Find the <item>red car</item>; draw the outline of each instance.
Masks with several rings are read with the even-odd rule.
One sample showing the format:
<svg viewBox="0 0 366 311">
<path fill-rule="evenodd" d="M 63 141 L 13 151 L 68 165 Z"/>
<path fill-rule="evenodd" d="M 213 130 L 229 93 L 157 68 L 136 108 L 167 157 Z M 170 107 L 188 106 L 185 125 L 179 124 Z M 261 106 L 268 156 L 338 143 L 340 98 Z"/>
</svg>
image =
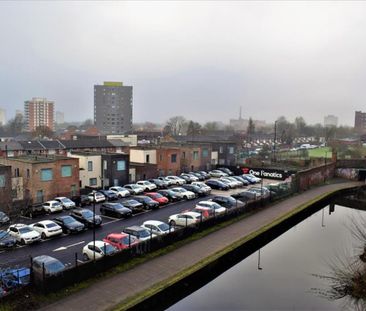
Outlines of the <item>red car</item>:
<svg viewBox="0 0 366 311">
<path fill-rule="evenodd" d="M 168 203 L 169 202 L 168 198 L 165 197 L 159 193 L 155 192 L 148 192 L 150 193 L 145 193 L 146 196 L 148 196 L 155 201 L 159 203 L 159 205 L 164 205 Z"/>
<path fill-rule="evenodd" d="M 133 236 L 130 235 L 125 233 L 111 233 L 104 238 L 103 241 L 108 243 L 110 244 L 119 250 L 122 250 L 138 244 L 139 240 Z"/>
</svg>

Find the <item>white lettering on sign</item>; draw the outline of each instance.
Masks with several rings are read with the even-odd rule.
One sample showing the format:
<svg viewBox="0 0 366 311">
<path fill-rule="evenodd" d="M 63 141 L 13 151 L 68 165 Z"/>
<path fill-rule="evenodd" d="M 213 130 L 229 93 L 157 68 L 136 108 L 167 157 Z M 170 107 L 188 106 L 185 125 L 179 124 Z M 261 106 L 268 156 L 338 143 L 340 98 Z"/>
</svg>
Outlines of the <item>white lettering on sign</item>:
<svg viewBox="0 0 366 311">
<path fill-rule="evenodd" d="M 256 171 L 252 169 L 248 172 L 258 177 L 276 178 L 280 179 L 284 178 L 283 177 L 282 173 L 274 172 L 268 172 L 264 170 Z"/>
</svg>

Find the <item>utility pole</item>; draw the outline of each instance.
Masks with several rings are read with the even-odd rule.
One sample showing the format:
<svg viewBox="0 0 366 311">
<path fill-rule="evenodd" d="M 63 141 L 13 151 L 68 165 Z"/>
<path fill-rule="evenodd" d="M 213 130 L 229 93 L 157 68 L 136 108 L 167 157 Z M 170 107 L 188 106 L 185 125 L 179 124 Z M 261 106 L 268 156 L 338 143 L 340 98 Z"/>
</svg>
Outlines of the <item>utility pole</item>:
<svg viewBox="0 0 366 311">
<path fill-rule="evenodd" d="M 277 119 L 274 123 L 274 137 L 273 152 L 273 162 L 276 162 L 276 148 L 277 132 Z"/>
</svg>

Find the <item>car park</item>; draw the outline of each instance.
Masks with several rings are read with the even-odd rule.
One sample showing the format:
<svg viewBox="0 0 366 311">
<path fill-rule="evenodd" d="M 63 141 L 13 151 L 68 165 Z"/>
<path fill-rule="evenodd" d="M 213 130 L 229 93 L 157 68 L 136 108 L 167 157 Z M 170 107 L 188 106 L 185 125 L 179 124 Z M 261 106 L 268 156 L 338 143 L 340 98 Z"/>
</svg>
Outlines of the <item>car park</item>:
<svg viewBox="0 0 366 311">
<path fill-rule="evenodd" d="M 222 177 L 226 177 L 229 175 L 219 170 L 213 170 L 209 172 L 209 175 L 212 177 L 218 178 Z"/>
<path fill-rule="evenodd" d="M 153 183 L 149 182 L 151 181 L 146 180 L 144 181 L 138 181 L 136 184 L 144 188 L 144 191 L 151 191 L 157 189 L 157 186 Z"/>
<path fill-rule="evenodd" d="M 31 225 L 29 226 L 40 234 L 41 234 L 41 238 L 44 239 L 60 235 L 63 233 L 61 226 L 60 226 L 53 221 L 49 220 L 44 220 L 38 222 Z"/>
<path fill-rule="evenodd" d="M 100 203 L 100 202 L 104 202 L 106 199 L 106 198 L 101 192 L 97 191 L 93 192 L 92 192 L 88 194 L 88 196 L 91 202 Z"/>
<path fill-rule="evenodd" d="M 196 194 L 196 196 L 205 196 L 209 193 L 207 193 L 207 190 L 196 185 L 190 184 L 184 184 L 186 185 L 182 185 L 182 189 L 183 188 Z"/>
<path fill-rule="evenodd" d="M 132 211 L 131 209 L 124 206 L 123 204 L 113 202 L 115 203 L 103 203 L 100 208 L 100 212 L 103 216 L 107 216 L 121 218 L 127 218 L 132 216 Z"/>
<path fill-rule="evenodd" d="M 144 206 L 143 204 L 139 202 L 134 199 L 126 199 L 122 201 L 121 202 L 122 205 L 130 209 L 132 212 L 133 213 L 138 213 L 143 211 L 144 210 Z"/>
<path fill-rule="evenodd" d="M 155 220 L 146 220 L 142 225 L 142 226 L 152 232 L 153 234 L 158 235 L 162 235 L 167 234 L 175 230 L 173 228 L 164 222 Z"/>
<path fill-rule="evenodd" d="M 130 235 L 126 233 L 109 233 L 103 240 L 103 241 L 108 243 L 115 247 L 116 249 L 121 250 L 126 249 L 139 243 L 139 240 L 134 236 Z"/>
<path fill-rule="evenodd" d="M 64 233 L 68 234 L 69 233 L 77 233 L 82 232 L 85 228 L 84 224 L 78 221 L 74 218 L 73 217 L 68 215 L 69 216 L 61 216 L 53 219 L 53 221 L 61 227 Z"/>
<path fill-rule="evenodd" d="M 68 210 L 76 207 L 76 206 L 75 202 L 70 199 L 66 197 L 56 197 L 54 200 L 58 202 L 62 205 L 63 209 Z"/>
<path fill-rule="evenodd" d="M 135 184 L 128 184 L 123 187 L 125 188 L 131 193 L 129 194 L 136 195 L 140 194 L 144 192 L 144 188 L 139 185 Z"/>
<path fill-rule="evenodd" d="M 143 205 L 145 209 L 155 209 L 159 207 L 159 203 L 156 201 L 152 199 L 148 196 L 144 195 L 139 195 L 141 196 L 135 196 L 131 198 L 137 201 Z"/>
<path fill-rule="evenodd" d="M 228 185 L 221 181 L 217 179 L 211 179 L 206 181 L 206 185 L 207 185 L 213 189 L 222 190 L 229 190 L 230 187 Z"/>
<path fill-rule="evenodd" d="M 50 201 L 44 202 L 42 205 L 43 210 L 47 213 L 51 213 L 62 212 L 63 208 L 59 201 L 52 200 Z"/>
<path fill-rule="evenodd" d="M 14 225 L 10 225 L 8 230 L 9 234 L 17 240 L 17 242 L 23 245 L 27 244 L 31 244 L 40 241 L 41 237 L 41 235 L 36 231 L 29 226 L 24 224 L 12 224 Z"/>
<path fill-rule="evenodd" d="M 107 202 L 108 201 L 113 201 L 118 200 L 118 195 L 114 192 L 110 190 L 99 190 L 100 194 L 101 192 L 105 197 Z"/>
<path fill-rule="evenodd" d="M 17 241 L 14 237 L 10 235 L 8 231 L 2 230 L 0 230 L 0 249 L 9 249 L 15 246 L 17 242 Z"/>
<path fill-rule="evenodd" d="M 90 206 L 92 202 L 88 195 L 81 195 L 72 198 L 76 205 L 76 206 L 81 207 L 86 206 Z"/>
<path fill-rule="evenodd" d="M 137 238 L 139 241 L 143 241 L 148 240 L 157 236 L 145 228 L 140 226 L 136 226 L 136 225 L 134 226 L 130 226 L 123 229 L 123 232 L 133 236 Z"/>
<path fill-rule="evenodd" d="M 83 255 L 83 259 L 87 261 L 95 259 L 96 260 L 103 258 L 103 257 L 113 255 L 117 250 L 116 248 L 107 242 L 99 240 L 89 242 L 87 245 L 85 245 L 82 250 Z"/>
<path fill-rule="evenodd" d="M 36 279 L 42 279 L 42 281 L 44 277 L 47 277 L 57 275 L 63 272 L 66 268 L 66 266 L 59 260 L 55 258 L 48 255 L 41 255 L 39 256 L 33 257 L 32 262 L 32 266 L 33 274 Z"/>
<path fill-rule="evenodd" d="M 155 184 L 156 185 L 158 189 L 164 189 L 169 188 L 167 187 L 171 184 L 167 182 L 167 181 L 156 178 L 157 179 L 149 179 L 150 182 Z"/>
<path fill-rule="evenodd" d="M 171 190 L 176 193 L 180 193 L 182 198 L 182 199 L 186 199 L 186 200 L 190 199 L 194 199 L 196 198 L 196 194 L 193 192 L 187 190 L 182 187 L 174 187 L 176 188 L 172 188 Z"/>
<path fill-rule="evenodd" d="M 96 227 L 100 227 L 102 224 L 102 219 L 99 215 L 95 215 L 94 212 L 88 209 L 76 209 L 78 210 L 73 210 L 70 215 L 78 221 L 84 224 L 85 226 L 86 227 L 91 228 L 95 226 Z"/>
<path fill-rule="evenodd" d="M 223 214 L 226 213 L 226 208 L 222 206 L 215 202 L 211 201 L 201 201 L 197 203 L 195 207 L 196 210 L 203 209 L 208 209 L 212 210 L 215 215 Z"/>
<path fill-rule="evenodd" d="M 170 175 L 170 176 L 165 177 L 169 180 L 170 180 L 172 185 L 182 185 L 187 182 L 183 179 L 177 176 Z"/>
<path fill-rule="evenodd" d="M 171 215 L 168 220 L 168 223 L 172 226 L 177 226 L 175 225 L 182 226 L 186 226 L 198 224 L 202 219 L 202 215 L 200 213 L 196 212 L 192 212 L 188 211 L 189 212 L 184 212 L 177 214 Z"/>
<path fill-rule="evenodd" d="M 161 194 L 156 192 L 148 192 L 150 193 L 145 193 L 146 196 L 148 196 L 155 201 L 159 203 L 160 207 L 162 205 L 168 204 L 170 200 Z"/>
<path fill-rule="evenodd" d="M 234 175 L 232 171 L 231 170 L 227 168 L 222 167 L 217 169 L 225 173 L 229 176 L 233 176 Z"/>
<path fill-rule="evenodd" d="M 123 187 L 117 186 L 113 186 L 115 187 L 110 187 L 109 190 L 115 193 L 116 195 L 117 193 L 118 198 L 121 198 L 130 196 L 130 191 L 127 189 Z"/>
<path fill-rule="evenodd" d="M 182 199 L 182 195 L 179 193 L 177 193 L 169 189 L 165 189 L 167 190 L 158 190 L 157 192 L 165 197 L 170 201 L 168 202 L 174 202 L 178 201 Z"/>
<path fill-rule="evenodd" d="M 0 225 L 5 225 L 10 223 L 10 219 L 4 212 L 0 211 Z"/>
<path fill-rule="evenodd" d="M 239 207 L 243 207 L 245 205 L 244 202 L 241 201 L 236 199 L 231 196 L 222 196 L 218 195 L 211 198 L 211 201 L 215 202 L 224 207 L 228 209 Z"/>
</svg>

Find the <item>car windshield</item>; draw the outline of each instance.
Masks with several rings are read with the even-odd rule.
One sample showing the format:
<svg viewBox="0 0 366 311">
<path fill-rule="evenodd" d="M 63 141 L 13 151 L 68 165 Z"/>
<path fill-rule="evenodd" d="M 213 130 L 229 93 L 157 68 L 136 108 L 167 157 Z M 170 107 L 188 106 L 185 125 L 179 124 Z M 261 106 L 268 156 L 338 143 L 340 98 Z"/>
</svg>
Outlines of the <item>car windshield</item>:
<svg viewBox="0 0 366 311">
<path fill-rule="evenodd" d="M 56 260 L 55 260 L 47 263 L 45 263 L 45 270 L 49 273 L 50 273 L 54 274 L 62 271 L 66 268 L 65 267 L 60 261 Z"/>
<path fill-rule="evenodd" d="M 219 209 L 222 207 L 220 205 L 216 203 L 212 203 L 212 207 L 215 209 Z"/>
<path fill-rule="evenodd" d="M 111 245 L 109 244 L 104 244 L 103 248 L 102 246 L 103 251 L 106 255 L 113 254 L 115 252 L 115 248 Z"/>
<path fill-rule="evenodd" d="M 122 204 L 118 203 L 114 205 L 113 206 L 114 209 L 119 210 L 123 209 L 124 207 Z"/>
<path fill-rule="evenodd" d="M 143 238 L 151 236 L 150 235 L 150 234 L 148 230 L 139 230 L 138 233 L 139 237 Z"/>
<path fill-rule="evenodd" d="M 156 202 L 152 199 L 153 198 L 148 197 L 144 198 L 144 201 L 148 203 L 152 202 Z"/>
<path fill-rule="evenodd" d="M 47 229 L 48 228 L 52 228 L 58 226 L 54 223 L 48 223 L 50 224 L 46 224 Z"/>
<path fill-rule="evenodd" d="M 123 191 L 125 189 L 121 187 L 114 187 L 114 190 L 121 191 Z"/>
<path fill-rule="evenodd" d="M 6 231 L 2 230 L 0 230 L 0 239 L 2 239 L 8 236 L 8 233 Z"/>
<path fill-rule="evenodd" d="M 69 224 L 75 221 L 71 216 L 67 216 L 63 218 L 63 222 L 66 224 Z"/>
<path fill-rule="evenodd" d="M 126 204 L 138 204 L 139 202 L 135 200 L 129 200 L 124 202 L 128 203 Z"/>
<path fill-rule="evenodd" d="M 130 235 L 128 236 L 127 236 L 121 239 L 121 243 L 125 245 L 129 245 L 131 242 L 131 244 L 135 242 L 138 239 L 135 237 Z"/>
<path fill-rule="evenodd" d="M 30 227 L 24 226 L 26 227 L 22 227 L 18 229 L 21 234 L 26 234 L 24 233 L 32 232 L 32 229 L 28 228 Z"/>
<path fill-rule="evenodd" d="M 160 230 L 164 231 L 168 231 L 169 229 L 169 225 L 165 224 L 167 223 L 161 223 L 163 224 L 159 224 L 158 227 Z"/>
<path fill-rule="evenodd" d="M 67 198 L 64 198 L 60 200 L 64 203 L 70 203 L 71 201 L 71 200 Z"/>
<path fill-rule="evenodd" d="M 153 195 L 152 196 L 152 197 L 157 198 L 162 198 L 163 196 L 161 194 L 157 193 Z"/>
<path fill-rule="evenodd" d="M 92 218 L 94 214 L 93 213 L 93 212 L 89 210 L 86 210 L 82 212 L 82 216 L 86 218 Z"/>
<path fill-rule="evenodd" d="M 0 218 L 2 218 L 6 217 L 6 214 L 4 212 L 0 212 Z"/>
</svg>

